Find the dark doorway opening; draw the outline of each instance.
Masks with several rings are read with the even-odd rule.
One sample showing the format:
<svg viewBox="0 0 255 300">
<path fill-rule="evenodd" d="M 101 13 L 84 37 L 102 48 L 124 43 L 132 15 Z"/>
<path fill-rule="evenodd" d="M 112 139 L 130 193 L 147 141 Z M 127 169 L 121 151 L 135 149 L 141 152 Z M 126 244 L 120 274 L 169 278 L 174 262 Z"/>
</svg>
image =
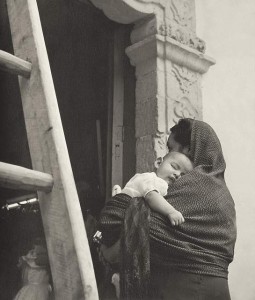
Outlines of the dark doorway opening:
<svg viewBox="0 0 255 300">
<path fill-rule="evenodd" d="M 57 98 L 67 145 L 74 176 L 85 221 L 89 210 L 96 219 L 106 200 L 111 195 L 112 154 L 113 101 L 118 101 L 113 96 L 114 84 L 114 48 L 116 30 L 122 30 L 124 41 L 120 50 L 124 52 L 129 43 L 131 27 L 114 23 L 108 19 L 88 1 L 37 0 Z M 43 235 L 43 229 L 40 213 L 31 211 L 23 213 L 16 211 L 7 213 L 2 211 L 0 215 L 0 281 L 1 299 L 12 299 L 19 287 L 20 275 L 16 266 L 19 256 L 24 255 L 31 246 L 31 241 L 35 238 Z M 0 161 L 32 168 L 28 145 L 17 77 L 0 71 L 0 136 L 1 140 L 0 155 Z M 123 71 L 122 75 L 124 82 L 123 88 L 124 97 L 123 110 L 117 113 L 123 113 L 124 138 L 123 145 L 123 184 L 135 173 L 135 83 L 134 68 L 130 66 L 128 58 L 123 54 Z M 13 53 L 10 31 L 5 3 L 0 2 L 0 49 L 8 52 Z M 12 198 L 27 193 L 0 188 L 0 208 L 6 203 L 6 199 Z M 93 233 L 93 228 L 86 228 L 88 232 Z"/>
</svg>

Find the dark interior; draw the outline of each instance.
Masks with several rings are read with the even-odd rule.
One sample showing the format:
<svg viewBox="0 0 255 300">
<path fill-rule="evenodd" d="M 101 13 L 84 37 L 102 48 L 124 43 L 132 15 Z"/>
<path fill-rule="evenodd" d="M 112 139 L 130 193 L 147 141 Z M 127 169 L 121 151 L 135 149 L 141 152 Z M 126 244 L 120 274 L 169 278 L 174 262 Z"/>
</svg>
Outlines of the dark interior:
<svg viewBox="0 0 255 300">
<path fill-rule="evenodd" d="M 99 184 L 98 149 L 96 122 L 100 123 L 102 154 L 102 160 L 104 179 L 104 186 L 106 183 L 105 177 L 110 171 L 106 169 L 107 163 L 107 153 L 112 150 L 107 147 L 107 138 L 111 132 L 111 110 L 113 75 L 113 56 L 114 30 L 122 26 L 113 22 L 108 19 L 88 1 L 44 0 L 37 0 L 47 49 L 69 154 L 83 214 L 85 218 L 88 210 L 97 217 L 108 195 L 102 195 Z M 41 222 L 40 211 L 31 209 L 7 211 L 0 208 L 0 282 L 1 299 L 12 299 L 19 287 L 20 275 L 17 269 L 17 263 L 19 255 L 24 255 L 31 245 L 32 239 L 38 236 L 43 236 L 43 228 Z M 25 167 L 32 168 L 17 77 L 6 73 L 0 70 L 0 136 L 1 140 L 0 155 L 0 161 Z M 124 88 L 125 92 L 124 113 L 125 139 L 124 143 L 123 174 L 124 182 L 133 175 L 135 168 L 135 135 L 134 131 L 135 99 L 135 82 L 134 69 L 130 65 L 127 56 L 124 62 Z M 0 49 L 8 52 L 13 53 L 11 38 L 5 2 L 0 0 Z M 17 191 L 0 188 L 0 207 L 6 204 L 6 200 L 27 193 L 26 191 Z M 129 38 L 131 27 L 125 26 L 124 33 L 127 47 L 130 43 Z"/>
</svg>

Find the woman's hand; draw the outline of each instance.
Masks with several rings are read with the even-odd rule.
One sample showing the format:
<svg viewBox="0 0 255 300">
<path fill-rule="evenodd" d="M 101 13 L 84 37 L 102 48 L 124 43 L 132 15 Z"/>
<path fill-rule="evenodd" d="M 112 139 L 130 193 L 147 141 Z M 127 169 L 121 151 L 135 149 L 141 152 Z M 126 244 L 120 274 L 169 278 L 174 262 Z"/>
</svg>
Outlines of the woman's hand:
<svg viewBox="0 0 255 300">
<path fill-rule="evenodd" d="M 108 263 L 113 264 L 117 263 L 119 262 L 120 244 L 120 240 L 117 241 L 117 242 L 110 247 L 108 247 L 103 244 L 102 244 L 98 250 L 99 256 L 100 261 L 104 264 Z"/>
</svg>

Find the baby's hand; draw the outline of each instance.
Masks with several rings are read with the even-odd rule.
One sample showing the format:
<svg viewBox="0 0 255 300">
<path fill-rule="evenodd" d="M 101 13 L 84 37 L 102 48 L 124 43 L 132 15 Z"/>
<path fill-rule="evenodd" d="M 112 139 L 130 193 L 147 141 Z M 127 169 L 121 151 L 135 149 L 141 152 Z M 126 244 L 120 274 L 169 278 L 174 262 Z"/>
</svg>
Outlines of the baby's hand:
<svg viewBox="0 0 255 300">
<path fill-rule="evenodd" d="M 179 212 L 179 211 L 176 210 L 172 211 L 172 212 L 168 214 L 168 217 L 170 221 L 173 226 L 180 225 L 185 222 L 183 215 Z"/>
</svg>

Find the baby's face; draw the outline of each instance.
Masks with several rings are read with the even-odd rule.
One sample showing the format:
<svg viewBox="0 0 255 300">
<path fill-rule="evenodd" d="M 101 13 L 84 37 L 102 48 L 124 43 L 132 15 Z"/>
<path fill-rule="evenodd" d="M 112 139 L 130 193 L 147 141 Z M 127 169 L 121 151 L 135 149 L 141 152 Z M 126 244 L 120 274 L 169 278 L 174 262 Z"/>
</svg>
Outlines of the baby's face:
<svg viewBox="0 0 255 300">
<path fill-rule="evenodd" d="M 169 152 L 164 158 L 164 159 L 157 169 L 157 176 L 161 178 L 167 182 L 168 184 L 172 184 L 177 179 L 180 177 L 193 169 L 193 167 L 192 163 L 188 157 L 181 153 L 177 152 Z"/>
</svg>

